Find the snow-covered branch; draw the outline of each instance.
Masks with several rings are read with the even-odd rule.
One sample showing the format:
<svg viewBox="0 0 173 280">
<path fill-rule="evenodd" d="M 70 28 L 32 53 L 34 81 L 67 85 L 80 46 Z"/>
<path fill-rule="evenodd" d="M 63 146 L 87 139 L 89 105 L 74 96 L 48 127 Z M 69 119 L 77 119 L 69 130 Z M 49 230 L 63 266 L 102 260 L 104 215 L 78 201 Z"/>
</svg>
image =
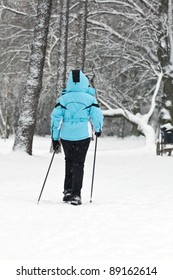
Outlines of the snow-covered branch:
<svg viewBox="0 0 173 280">
<path fill-rule="evenodd" d="M 121 106 L 120 105 L 121 108 L 116 109 L 112 109 L 110 105 L 107 105 L 107 102 L 106 102 L 101 99 L 99 101 L 108 109 L 104 110 L 103 109 L 104 116 L 122 116 L 132 123 L 135 124 L 140 132 L 145 135 L 146 139 L 146 144 L 153 145 L 154 145 L 155 141 L 155 134 L 154 130 L 151 125 L 148 124 L 151 117 L 154 111 L 156 104 L 156 97 L 158 94 L 160 87 L 163 75 L 163 73 L 159 73 L 161 74 L 158 74 L 158 78 L 152 98 L 150 108 L 147 114 L 141 115 L 140 113 L 134 114 L 128 110 Z"/>
<path fill-rule="evenodd" d="M 149 112 L 146 114 L 145 115 L 146 122 L 148 123 L 150 119 L 153 114 L 156 104 L 156 98 L 158 94 L 160 87 L 163 76 L 163 73 L 162 72 L 158 74 L 158 79 L 155 87 L 154 94 L 153 94 L 150 108 Z"/>
<path fill-rule="evenodd" d="M 13 13 L 23 16 L 31 17 L 35 17 L 37 15 L 35 14 L 29 14 L 22 11 L 20 11 L 18 10 L 5 5 L 4 5 L 3 1 L 1 1 L 0 8 L 6 10 L 7 10 Z"/>
<path fill-rule="evenodd" d="M 135 19 L 133 18 L 137 15 L 133 13 L 128 13 L 120 12 L 115 10 L 111 11 L 110 10 L 106 11 L 107 10 L 103 10 L 101 11 L 95 11 L 88 13 L 88 18 L 90 18 L 94 16 L 105 15 L 103 14 L 112 15 L 116 15 L 124 17 L 128 19 Z"/>
<path fill-rule="evenodd" d="M 136 125 L 139 131 L 144 135 L 145 135 L 146 139 L 146 145 L 149 145 L 154 146 L 155 144 L 155 133 L 153 128 L 151 127 L 153 126 L 148 125 L 143 117 L 139 114 L 135 115 L 130 112 L 127 110 L 125 110 L 120 108 L 118 109 L 113 109 L 103 110 L 104 117 L 105 116 L 122 116 L 132 123 Z"/>
<path fill-rule="evenodd" d="M 99 21 L 92 20 L 88 18 L 87 21 L 89 23 L 98 26 L 103 27 L 106 32 L 110 33 L 110 35 L 116 36 L 118 39 L 124 41 L 127 45 L 127 43 L 136 47 L 138 47 L 144 50 L 150 57 L 154 62 L 158 62 L 158 61 L 157 57 L 153 54 L 151 49 L 146 45 L 141 45 L 141 43 L 135 40 L 132 40 L 126 37 L 125 37 L 113 29 L 113 28 L 106 24 L 102 22 L 97 22 Z"/>
<path fill-rule="evenodd" d="M 157 13 L 157 11 L 153 5 L 152 5 L 151 1 L 145 0 L 139 0 L 143 3 L 144 3 L 145 6 L 149 8 L 152 12 Z"/>
<path fill-rule="evenodd" d="M 138 6 L 140 5 L 137 5 L 136 1 L 131 0 L 127 0 L 127 3 L 128 1 L 131 7 L 134 7 L 135 10 L 143 17 L 145 16 L 145 12 Z"/>
<path fill-rule="evenodd" d="M 101 4 L 114 4 L 123 5 L 123 6 L 131 8 L 131 7 L 132 6 L 127 3 L 123 1 L 120 1 L 116 0 L 118 1 L 114 0 L 95 0 L 96 3 Z"/>
</svg>

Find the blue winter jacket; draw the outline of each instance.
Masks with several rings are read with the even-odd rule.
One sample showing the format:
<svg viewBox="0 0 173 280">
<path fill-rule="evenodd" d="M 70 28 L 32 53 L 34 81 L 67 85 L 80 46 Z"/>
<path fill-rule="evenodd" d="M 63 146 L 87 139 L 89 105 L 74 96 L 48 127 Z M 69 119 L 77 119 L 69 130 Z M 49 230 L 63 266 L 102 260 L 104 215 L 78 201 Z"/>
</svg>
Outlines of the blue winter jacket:
<svg viewBox="0 0 173 280">
<path fill-rule="evenodd" d="M 100 109 L 96 99 L 93 95 L 95 93 L 95 89 L 90 87 L 89 84 L 88 78 L 84 75 L 82 71 L 72 70 L 69 75 L 67 83 L 65 92 L 57 101 L 57 103 L 51 115 L 51 131 L 53 140 L 57 140 L 61 138 L 65 140 L 75 141 L 84 139 L 88 138 L 92 136 L 92 126 L 94 131 L 98 132 L 102 130 L 103 122 L 103 115 L 101 109 Z"/>
</svg>

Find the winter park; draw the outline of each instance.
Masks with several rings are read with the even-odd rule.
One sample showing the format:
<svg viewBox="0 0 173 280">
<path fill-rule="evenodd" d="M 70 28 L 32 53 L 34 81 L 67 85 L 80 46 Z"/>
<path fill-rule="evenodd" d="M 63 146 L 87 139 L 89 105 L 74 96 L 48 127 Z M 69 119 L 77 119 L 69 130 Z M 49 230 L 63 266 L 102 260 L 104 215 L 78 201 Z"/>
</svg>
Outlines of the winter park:
<svg viewBox="0 0 173 280">
<path fill-rule="evenodd" d="M 173 0 L 79 0 L 31 0 L 1 0 L 0 7 L 0 136 L 0 274 L 5 279 L 18 279 L 20 275 L 24 279 L 30 275 L 35 280 L 41 275 L 45 279 L 52 279 L 54 275 L 80 279 L 112 279 L 117 276 L 121 279 L 136 276 L 145 279 L 169 280 L 172 276 L 171 265 L 173 258 L 173 182 L 172 178 L 173 154 Z M 78 265 L 79 273 L 67 274 L 67 267 L 72 265 Z M 65 268 L 59 271 L 49 267 L 56 265 L 55 260 Z M 40 271 L 39 263 L 46 266 Z M 98 265 L 99 271 L 92 269 Z"/>
</svg>

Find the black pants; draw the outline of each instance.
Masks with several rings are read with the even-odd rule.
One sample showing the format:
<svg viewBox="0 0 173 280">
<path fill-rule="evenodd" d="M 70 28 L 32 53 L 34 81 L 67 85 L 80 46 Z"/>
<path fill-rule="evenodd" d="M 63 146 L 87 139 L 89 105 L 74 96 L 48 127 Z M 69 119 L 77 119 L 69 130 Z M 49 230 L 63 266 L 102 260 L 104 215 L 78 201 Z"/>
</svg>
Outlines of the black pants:
<svg viewBox="0 0 173 280">
<path fill-rule="evenodd" d="M 84 171 L 84 164 L 87 152 L 90 142 L 90 138 L 85 139 L 77 141 L 70 141 L 61 139 L 61 141 L 65 155 L 65 175 L 64 186 L 64 190 L 70 190 L 72 193 L 72 195 L 76 195 L 80 196 L 81 192 L 83 179 Z"/>
</svg>

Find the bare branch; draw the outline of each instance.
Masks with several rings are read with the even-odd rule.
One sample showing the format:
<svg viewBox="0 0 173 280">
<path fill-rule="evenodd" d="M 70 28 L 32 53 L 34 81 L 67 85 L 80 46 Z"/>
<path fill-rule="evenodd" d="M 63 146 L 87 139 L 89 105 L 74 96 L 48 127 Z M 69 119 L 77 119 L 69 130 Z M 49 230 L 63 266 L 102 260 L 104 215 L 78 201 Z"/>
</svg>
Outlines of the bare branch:
<svg viewBox="0 0 173 280">
<path fill-rule="evenodd" d="M 144 4 L 148 9 L 149 7 L 151 11 L 155 13 L 159 13 L 157 11 L 151 3 L 151 0 L 150 2 L 146 0 L 140 0 L 143 4 L 144 2 Z"/>
<path fill-rule="evenodd" d="M 135 40 L 133 40 L 126 38 L 119 33 L 117 32 L 109 26 L 107 24 L 93 20 L 89 19 L 87 19 L 88 22 L 94 25 L 100 26 L 100 27 L 104 28 L 105 31 L 110 33 L 110 34 L 115 36 L 119 39 L 136 47 L 138 47 L 144 50 L 145 50 L 146 54 L 147 52 L 148 54 L 153 61 L 157 63 L 158 61 L 157 57 L 153 54 L 151 49 L 146 45 L 141 46 L 141 44 Z"/>
<path fill-rule="evenodd" d="M 9 6 L 4 5 L 3 1 L 1 1 L 1 3 L 0 7 L 5 10 L 7 10 L 13 13 L 24 16 L 31 17 L 35 17 L 36 15 L 37 14 L 32 14 L 34 15 L 30 14 L 20 11 L 17 10 L 9 7 Z"/>
</svg>

